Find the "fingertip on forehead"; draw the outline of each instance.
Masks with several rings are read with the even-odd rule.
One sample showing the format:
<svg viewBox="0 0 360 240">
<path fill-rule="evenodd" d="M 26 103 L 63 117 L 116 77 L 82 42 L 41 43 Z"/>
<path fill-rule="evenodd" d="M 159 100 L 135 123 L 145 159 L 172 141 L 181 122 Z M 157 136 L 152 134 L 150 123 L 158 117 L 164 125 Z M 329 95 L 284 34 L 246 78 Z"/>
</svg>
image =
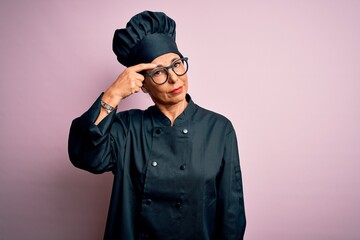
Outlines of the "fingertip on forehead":
<svg viewBox="0 0 360 240">
<path fill-rule="evenodd" d="M 153 63 L 144 63 L 140 65 L 141 68 L 146 70 L 155 68 L 157 65 Z"/>
</svg>

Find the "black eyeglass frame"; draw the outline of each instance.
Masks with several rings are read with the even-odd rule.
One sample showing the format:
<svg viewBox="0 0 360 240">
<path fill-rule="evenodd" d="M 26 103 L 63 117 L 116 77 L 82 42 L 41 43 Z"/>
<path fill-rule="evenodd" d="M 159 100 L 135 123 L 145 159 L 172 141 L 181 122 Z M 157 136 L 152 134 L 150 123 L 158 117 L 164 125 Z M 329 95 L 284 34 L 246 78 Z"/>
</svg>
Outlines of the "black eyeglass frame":
<svg viewBox="0 0 360 240">
<path fill-rule="evenodd" d="M 168 81 L 169 75 L 169 69 L 172 69 L 174 73 L 178 76 L 182 76 L 186 74 L 189 68 L 188 59 L 188 57 L 185 57 L 175 60 L 170 66 L 159 68 L 162 69 L 167 73 L 167 77 L 165 81 L 161 83 L 156 82 L 153 78 L 153 76 L 155 73 L 156 72 L 145 73 L 145 75 L 150 77 L 153 82 L 158 85 L 162 85 L 166 83 Z M 179 60 L 186 63 L 186 71 L 182 74 L 177 74 L 174 69 L 174 66 Z"/>
</svg>

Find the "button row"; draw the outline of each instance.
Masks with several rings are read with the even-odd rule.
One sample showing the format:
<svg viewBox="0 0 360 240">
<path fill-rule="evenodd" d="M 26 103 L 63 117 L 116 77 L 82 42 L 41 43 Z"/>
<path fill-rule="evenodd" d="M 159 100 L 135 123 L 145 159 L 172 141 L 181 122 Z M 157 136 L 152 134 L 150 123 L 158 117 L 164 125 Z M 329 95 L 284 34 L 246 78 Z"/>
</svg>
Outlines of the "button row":
<svg viewBox="0 0 360 240">
<path fill-rule="evenodd" d="M 156 161 L 152 161 L 151 164 L 151 166 L 156 167 L 158 166 L 158 163 Z M 186 164 L 182 164 L 180 167 L 180 170 L 185 170 L 186 168 Z"/>
</svg>

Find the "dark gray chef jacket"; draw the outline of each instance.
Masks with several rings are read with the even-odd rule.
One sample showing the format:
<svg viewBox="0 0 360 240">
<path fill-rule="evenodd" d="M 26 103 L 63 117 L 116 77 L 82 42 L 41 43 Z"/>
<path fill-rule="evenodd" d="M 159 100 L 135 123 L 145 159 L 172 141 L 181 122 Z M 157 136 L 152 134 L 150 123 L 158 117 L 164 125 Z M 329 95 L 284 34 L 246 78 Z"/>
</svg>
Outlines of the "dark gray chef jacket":
<svg viewBox="0 0 360 240">
<path fill-rule="evenodd" d="M 113 110 L 97 127 L 94 123 L 100 111 L 101 95 L 88 111 L 73 121 L 70 129 L 68 150 L 71 162 L 77 167 L 94 173 L 113 172 L 114 181 L 104 239 L 132 240 L 137 239 L 170 240 L 235 240 L 243 239 L 246 223 L 244 208 L 243 191 L 236 135 L 231 122 L 221 115 L 204 109 L 195 104 L 187 94 L 188 105 L 182 114 L 178 116 L 172 127 L 169 119 L 154 105 L 145 110 L 131 110 L 117 113 Z"/>
</svg>

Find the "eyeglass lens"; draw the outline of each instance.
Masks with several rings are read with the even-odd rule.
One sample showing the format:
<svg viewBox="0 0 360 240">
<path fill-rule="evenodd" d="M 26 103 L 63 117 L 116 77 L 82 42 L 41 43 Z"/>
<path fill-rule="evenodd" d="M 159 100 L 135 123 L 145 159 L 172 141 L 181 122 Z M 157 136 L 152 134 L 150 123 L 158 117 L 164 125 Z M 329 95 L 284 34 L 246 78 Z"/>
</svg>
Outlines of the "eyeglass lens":
<svg viewBox="0 0 360 240">
<path fill-rule="evenodd" d="M 177 60 L 174 63 L 167 67 L 157 68 L 152 71 L 149 75 L 156 84 L 164 84 L 168 79 L 168 70 L 169 72 L 171 68 L 177 76 L 181 76 L 183 75 L 187 72 L 188 68 L 188 64 L 187 62 L 188 58 L 182 58 Z"/>
</svg>

